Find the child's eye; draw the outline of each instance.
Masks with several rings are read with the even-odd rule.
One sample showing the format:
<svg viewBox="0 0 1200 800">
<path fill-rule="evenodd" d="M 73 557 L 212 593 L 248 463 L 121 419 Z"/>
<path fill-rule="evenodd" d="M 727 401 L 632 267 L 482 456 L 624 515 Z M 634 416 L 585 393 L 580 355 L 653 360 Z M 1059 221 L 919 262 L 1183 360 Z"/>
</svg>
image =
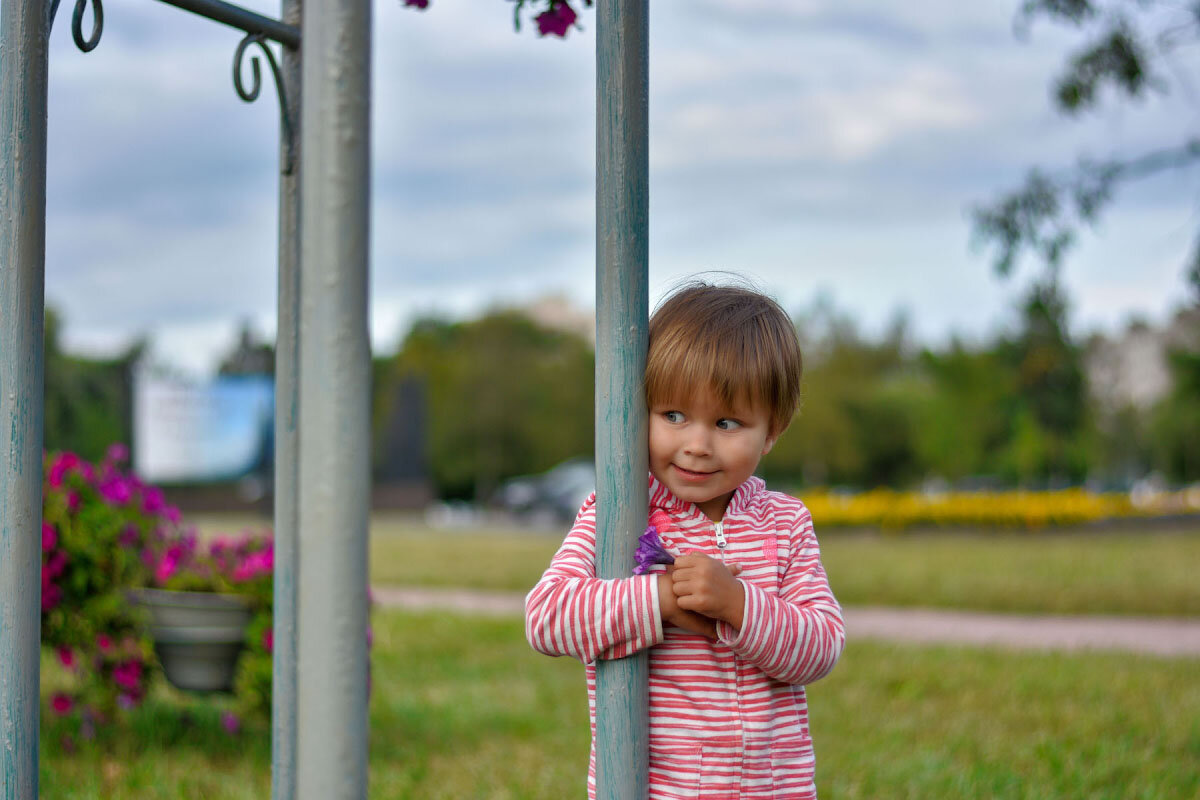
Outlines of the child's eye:
<svg viewBox="0 0 1200 800">
<path fill-rule="evenodd" d="M 717 421 L 717 427 L 722 430 L 735 430 L 741 427 L 741 423 L 735 420 L 727 418 L 723 418 Z"/>
<path fill-rule="evenodd" d="M 682 412 L 671 410 L 673 411 L 668 411 L 663 414 L 664 419 L 669 422 L 678 424 L 684 422 L 684 416 Z"/>
</svg>

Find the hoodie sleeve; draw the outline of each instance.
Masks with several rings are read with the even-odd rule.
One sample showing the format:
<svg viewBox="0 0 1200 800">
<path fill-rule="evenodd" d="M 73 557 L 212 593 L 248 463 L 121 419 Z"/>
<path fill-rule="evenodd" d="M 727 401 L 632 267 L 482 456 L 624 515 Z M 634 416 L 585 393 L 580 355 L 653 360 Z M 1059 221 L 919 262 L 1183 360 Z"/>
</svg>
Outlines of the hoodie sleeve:
<svg viewBox="0 0 1200 800">
<path fill-rule="evenodd" d="M 656 576 L 652 574 L 609 580 L 596 578 L 595 494 L 583 504 L 573 526 L 542 577 L 525 598 L 526 636 L 532 647 L 542 653 L 554 656 L 569 655 L 589 664 L 599 658 L 612 659 L 624 657 L 661 642 L 663 638 Z"/>
<path fill-rule="evenodd" d="M 833 669 L 845 645 L 845 630 L 840 607 L 832 593 L 822 564 L 809 512 L 799 501 L 794 501 L 800 507 L 798 521 L 792 534 L 791 552 L 778 594 L 773 595 L 746 581 L 741 581 L 746 590 L 743 624 L 739 631 L 724 622 L 717 622 L 718 637 L 741 657 L 756 665 L 771 678 L 790 684 L 808 684 L 826 675 Z"/>
</svg>

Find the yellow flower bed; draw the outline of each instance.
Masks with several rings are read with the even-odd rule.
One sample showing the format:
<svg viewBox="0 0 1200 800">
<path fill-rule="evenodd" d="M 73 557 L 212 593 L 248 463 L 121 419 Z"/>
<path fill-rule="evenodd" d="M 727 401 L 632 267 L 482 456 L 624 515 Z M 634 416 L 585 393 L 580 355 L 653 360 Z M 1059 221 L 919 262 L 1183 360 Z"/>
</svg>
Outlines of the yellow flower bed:
<svg viewBox="0 0 1200 800">
<path fill-rule="evenodd" d="M 837 493 L 819 489 L 802 491 L 800 496 L 809 508 L 816 526 L 855 526 L 897 529 L 918 525 L 1040 528 L 1045 526 L 1078 524 L 1119 517 L 1154 515 L 1155 509 L 1135 507 L 1127 494 L 1099 494 L 1080 489 L 1053 491 L 954 492 L 930 494 L 879 489 L 855 494 Z"/>
</svg>

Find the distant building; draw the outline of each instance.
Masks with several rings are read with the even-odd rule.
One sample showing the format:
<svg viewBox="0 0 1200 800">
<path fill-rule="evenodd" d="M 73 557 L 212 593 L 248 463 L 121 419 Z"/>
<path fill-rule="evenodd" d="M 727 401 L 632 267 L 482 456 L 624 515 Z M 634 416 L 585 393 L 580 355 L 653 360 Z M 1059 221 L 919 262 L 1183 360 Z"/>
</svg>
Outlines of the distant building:
<svg viewBox="0 0 1200 800">
<path fill-rule="evenodd" d="M 1097 335 L 1088 342 L 1085 365 L 1092 395 L 1106 412 L 1112 412 L 1124 407 L 1149 408 L 1170 391 L 1172 378 L 1168 365 L 1168 353 L 1172 348 L 1200 350 L 1200 309 L 1190 308 L 1178 311 L 1164 327 L 1157 327 L 1140 320 L 1129 323 L 1123 332 L 1113 338 Z"/>
<path fill-rule="evenodd" d="M 595 316 L 593 311 L 580 308 L 574 304 L 564 293 L 546 294 L 517 309 L 545 328 L 577 334 L 587 340 L 595 348 Z"/>
</svg>

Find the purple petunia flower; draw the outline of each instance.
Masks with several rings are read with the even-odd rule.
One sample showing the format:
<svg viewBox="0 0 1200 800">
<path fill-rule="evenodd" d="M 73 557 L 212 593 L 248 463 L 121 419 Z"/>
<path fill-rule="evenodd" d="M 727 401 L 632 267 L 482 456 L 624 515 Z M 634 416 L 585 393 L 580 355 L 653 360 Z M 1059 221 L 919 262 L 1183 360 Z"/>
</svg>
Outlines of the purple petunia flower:
<svg viewBox="0 0 1200 800">
<path fill-rule="evenodd" d="M 565 38 L 569 29 L 575 22 L 577 18 L 577 12 L 564 0 L 553 0 L 548 10 L 536 16 L 535 20 L 540 36 L 553 35 Z"/>
<path fill-rule="evenodd" d="M 657 564 L 673 564 L 675 560 L 673 555 L 665 549 L 659 538 L 657 528 L 651 524 L 639 538 L 639 545 L 635 554 L 636 564 L 633 570 L 634 575 L 639 575 L 647 573 L 651 566 Z"/>
</svg>

